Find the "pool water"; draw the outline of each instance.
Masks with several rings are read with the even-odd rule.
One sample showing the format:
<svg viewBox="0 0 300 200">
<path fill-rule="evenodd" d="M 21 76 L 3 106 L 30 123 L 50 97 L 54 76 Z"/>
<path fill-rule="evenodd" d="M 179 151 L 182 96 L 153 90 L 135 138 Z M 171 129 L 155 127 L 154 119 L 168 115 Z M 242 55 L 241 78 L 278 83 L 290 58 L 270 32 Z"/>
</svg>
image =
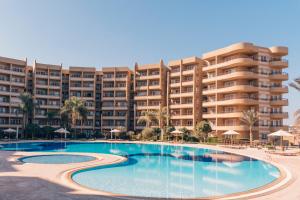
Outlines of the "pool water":
<svg viewBox="0 0 300 200">
<path fill-rule="evenodd" d="M 111 165 L 91 168 L 79 171 L 73 174 L 72 179 L 79 184 L 89 188 L 119 194 L 143 197 L 178 198 L 188 198 L 207 197 L 223 195 L 246 191 L 263 186 L 277 179 L 280 175 L 279 170 L 274 166 L 265 162 L 247 157 L 209 149 L 153 144 L 106 143 L 79 143 L 49 142 L 37 143 L 4 144 L 0 149 L 5 150 L 63 152 L 77 152 L 106 153 L 124 156 L 128 158 L 125 162 Z"/>
<path fill-rule="evenodd" d="M 27 163 L 47 164 L 62 164 L 75 163 L 86 162 L 91 161 L 97 159 L 94 157 L 90 156 L 78 155 L 60 154 L 57 154 L 53 155 L 43 155 L 29 156 L 18 159 L 22 162 Z"/>
</svg>

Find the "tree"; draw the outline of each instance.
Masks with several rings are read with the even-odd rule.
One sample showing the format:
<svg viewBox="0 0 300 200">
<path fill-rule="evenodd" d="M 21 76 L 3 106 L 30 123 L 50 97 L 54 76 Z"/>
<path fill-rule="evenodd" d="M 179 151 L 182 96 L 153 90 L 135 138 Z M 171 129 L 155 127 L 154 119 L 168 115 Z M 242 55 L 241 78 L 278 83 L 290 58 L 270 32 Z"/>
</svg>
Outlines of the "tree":
<svg viewBox="0 0 300 200">
<path fill-rule="evenodd" d="M 166 132 L 166 125 L 168 121 L 169 117 L 168 111 L 167 107 L 164 107 L 160 106 L 160 109 L 156 112 L 156 116 L 158 123 L 159 121 L 159 126 L 161 131 L 160 140 L 163 140 L 165 132 Z"/>
<path fill-rule="evenodd" d="M 249 111 L 243 111 L 243 115 L 241 119 L 239 119 L 243 122 L 241 123 L 247 124 L 245 125 L 249 126 L 250 145 L 251 147 L 252 145 L 253 139 L 253 135 L 252 130 L 255 124 L 258 120 L 258 115 L 256 111 L 252 110 L 247 110 Z"/>
<path fill-rule="evenodd" d="M 39 136 L 44 137 L 48 138 L 47 139 L 51 138 L 51 137 L 53 134 L 55 130 L 56 129 L 50 126 L 45 126 L 41 128 L 42 135 Z"/>
<path fill-rule="evenodd" d="M 142 111 L 141 115 L 138 119 L 137 123 L 140 124 L 144 123 L 146 124 L 146 128 L 149 128 L 151 123 L 156 122 L 157 120 L 156 113 L 153 111 Z"/>
<path fill-rule="evenodd" d="M 292 83 L 288 84 L 295 89 L 300 92 L 300 77 L 295 79 L 294 80 Z M 297 125 L 299 125 L 300 123 L 300 109 L 297 109 L 295 113 L 294 114 L 295 120 L 294 124 Z"/>
<path fill-rule="evenodd" d="M 209 122 L 207 120 L 203 120 L 203 121 L 197 123 L 195 128 L 195 132 L 198 137 L 198 138 L 202 138 L 204 141 L 205 142 L 207 141 L 208 135 L 212 130 L 212 129 Z"/>
<path fill-rule="evenodd" d="M 58 113 L 58 111 L 53 110 L 49 110 L 51 111 L 48 111 L 46 115 L 47 117 L 46 121 L 47 119 L 47 124 L 49 127 L 52 120 L 53 120 Z"/>
<path fill-rule="evenodd" d="M 31 124 L 27 124 L 23 132 L 27 134 L 25 135 L 30 134 L 31 134 L 33 140 L 34 135 L 39 135 L 37 134 L 41 132 L 41 129 L 39 125 L 38 124 L 30 123 Z"/>
<path fill-rule="evenodd" d="M 70 120 L 71 118 L 71 123 L 74 128 L 76 126 L 76 121 L 79 120 L 86 120 L 87 118 L 88 111 L 84 103 L 84 101 L 74 96 L 69 99 L 65 101 L 64 105 L 61 109 L 61 115 L 67 115 Z M 76 135 L 76 128 L 73 129 L 75 129 L 75 137 Z"/>
<path fill-rule="evenodd" d="M 182 141 L 183 141 L 185 137 L 186 140 L 186 136 L 187 138 L 190 134 L 190 130 L 189 130 L 185 127 L 181 128 L 178 130 L 182 132 Z"/>
<path fill-rule="evenodd" d="M 19 111 L 17 111 L 16 115 L 18 115 L 18 112 L 22 113 L 22 128 L 23 132 L 24 132 L 29 121 L 29 118 L 32 118 L 33 116 L 34 111 L 36 107 L 38 107 L 36 103 L 34 101 L 31 94 L 27 92 L 25 92 L 20 94 L 19 98 L 21 101 L 19 105 Z M 34 133 L 32 131 L 32 139 Z M 24 136 L 23 134 L 22 138 Z"/>
<path fill-rule="evenodd" d="M 166 126 L 166 134 L 165 134 L 167 138 L 168 141 L 170 137 L 171 136 L 171 132 L 175 130 L 176 130 L 174 126 Z"/>
</svg>

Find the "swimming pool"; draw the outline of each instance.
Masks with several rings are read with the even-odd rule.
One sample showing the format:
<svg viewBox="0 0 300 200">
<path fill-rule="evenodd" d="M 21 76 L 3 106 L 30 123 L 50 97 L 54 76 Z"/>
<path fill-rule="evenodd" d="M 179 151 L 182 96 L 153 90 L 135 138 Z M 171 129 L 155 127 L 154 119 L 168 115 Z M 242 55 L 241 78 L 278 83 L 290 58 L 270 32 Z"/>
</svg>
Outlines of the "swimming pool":
<svg viewBox="0 0 300 200">
<path fill-rule="evenodd" d="M 64 164 L 75 163 L 86 162 L 91 161 L 96 159 L 95 157 L 82 155 L 61 154 L 60 154 L 56 154 L 52 155 L 41 155 L 29 156 L 23 157 L 19 159 L 22 162 L 27 163 L 46 164 Z"/>
<path fill-rule="evenodd" d="M 280 175 L 279 170 L 274 166 L 266 162 L 242 156 L 209 149 L 153 144 L 106 143 L 74 142 L 66 143 L 62 142 L 33 142 L 35 143 L 4 144 L 0 149 L 7 150 L 54 152 L 77 152 L 106 153 L 124 156 L 128 158 L 125 162 L 111 165 L 91 168 L 78 171 L 72 175 L 72 179 L 80 185 L 93 189 L 119 194 L 143 197 L 180 198 L 186 198 L 207 197 L 231 194 L 246 191 L 263 186 L 277 179 Z"/>
</svg>

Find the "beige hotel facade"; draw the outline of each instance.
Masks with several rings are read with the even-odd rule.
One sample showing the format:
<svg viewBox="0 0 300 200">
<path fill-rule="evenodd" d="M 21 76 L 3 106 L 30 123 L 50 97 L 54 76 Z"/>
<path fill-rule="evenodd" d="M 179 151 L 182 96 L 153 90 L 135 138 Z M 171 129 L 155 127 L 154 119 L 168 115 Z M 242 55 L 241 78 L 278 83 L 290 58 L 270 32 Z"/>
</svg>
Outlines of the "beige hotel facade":
<svg viewBox="0 0 300 200">
<path fill-rule="evenodd" d="M 131 130 L 138 131 L 143 130 L 144 124 L 138 124 L 137 120 L 143 111 L 156 111 L 163 107 L 168 107 L 169 119 L 168 124 L 177 128 L 186 128 L 193 130 L 197 122 L 206 119 L 211 123 L 214 134 L 221 136 L 226 130 L 234 130 L 241 133 L 240 138 L 248 138 L 248 127 L 241 123 L 240 119 L 246 110 L 254 110 L 258 112 L 259 120 L 254 129 L 254 138 L 262 140 L 267 139 L 268 134 L 279 129 L 288 129 L 283 123 L 283 119 L 288 118 L 288 113 L 284 112 L 283 107 L 288 105 L 288 100 L 283 98 L 284 94 L 288 92 L 288 88 L 282 83 L 288 80 L 288 75 L 283 71 L 288 67 L 288 63 L 284 58 L 288 53 L 288 47 L 277 46 L 269 48 L 258 46 L 251 43 L 237 43 L 226 47 L 205 53 L 199 57 L 192 57 L 172 60 L 165 64 L 162 60 L 154 64 L 140 64 L 136 63 L 132 70 L 128 67 L 102 67 L 101 71 L 93 67 L 84 67 L 72 66 L 67 69 L 60 65 L 39 63 L 35 61 L 32 66 L 28 65 L 27 60 L 19 60 L 10 58 L 0 57 L 0 129 L 21 127 L 22 121 L 22 114 L 18 112 L 19 96 L 24 90 L 32 94 L 35 101 L 39 106 L 35 109 L 32 121 L 42 126 L 50 125 L 56 128 L 60 127 L 59 109 L 63 106 L 64 101 L 72 96 L 76 96 L 84 100 L 89 112 L 87 120 L 83 121 L 78 120 L 74 128 L 82 132 L 107 132 L 114 128 L 123 127 L 127 131 Z M 50 121 L 46 115 L 52 112 L 57 113 Z M 150 124 L 155 128 L 159 124 Z"/>
</svg>

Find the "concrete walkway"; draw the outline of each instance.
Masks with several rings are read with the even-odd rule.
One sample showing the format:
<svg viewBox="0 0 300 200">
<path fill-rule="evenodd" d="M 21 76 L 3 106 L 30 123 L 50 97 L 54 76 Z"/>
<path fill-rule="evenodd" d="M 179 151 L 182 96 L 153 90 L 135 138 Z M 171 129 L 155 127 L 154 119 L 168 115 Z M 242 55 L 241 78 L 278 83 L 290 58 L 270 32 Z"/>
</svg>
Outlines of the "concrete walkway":
<svg viewBox="0 0 300 200">
<path fill-rule="evenodd" d="M 89 166 L 105 165 L 106 164 L 124 161 L 124 158 L 117 156 L 102 154 L 86 154 L 96 157 L 97 159 L 89 162 L 69 164 L 47 166 L 42 164 L 37 164 L 21 163 L 16 160 L 20 157 L 29 155 L 44 154 L 40 152 L 14 152 L 0 151 L 0 200 L 69 200 L 73 199 L 78 200 L 88 200 L 101 199 L 106 200 L 119 198 L 124 199 L 130 199 L 125 197 L 110 197 L 105 193 L 84 189 L 68 179 L 69 174 L 75 169 L 80 169 Z M 270 155 L 261 150 L 253 149 L 230 149 L 222 147 L 191 144 L 185 145 L 186 146 L 211 148 L 244 155 L 252 156 L 261 159 L 270 161 L 284 166 L 291 172 L 292 178 L 288 183 L 281 188 L 266 195 L 251 199 L 258 200 L 300 200 L 300 178 L 300 157 L 287 157 L 276 155 Z M 238 198 L 241 199 L 250 199 L 248 198 Z M 71 153 L 74 154 L 81 154 L 79 153 Z"/>
</svg>

